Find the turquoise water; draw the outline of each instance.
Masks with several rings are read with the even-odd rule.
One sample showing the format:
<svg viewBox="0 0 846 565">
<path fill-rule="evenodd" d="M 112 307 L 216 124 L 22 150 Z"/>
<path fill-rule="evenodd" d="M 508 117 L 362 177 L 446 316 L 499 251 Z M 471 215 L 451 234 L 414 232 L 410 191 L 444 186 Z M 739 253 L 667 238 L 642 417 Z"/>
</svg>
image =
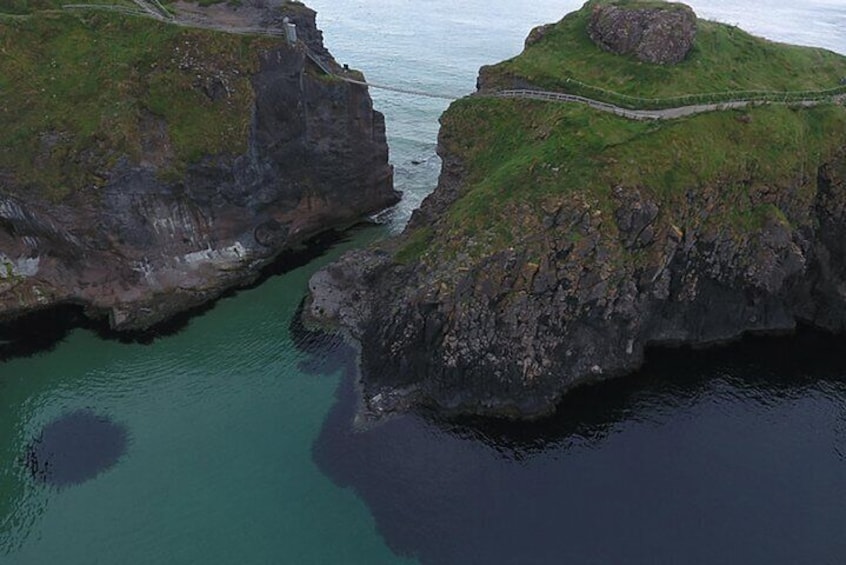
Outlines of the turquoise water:
<svg viewBox="0 0 846 565">
<path fill-rule="evenodd" d="M 0 364 L 0 562 L 7 563 L 393 563 L 398 561 L 385 547 L 363 502 L 347 489 L 338 488 L 312 464 L 311 447 L 334 400 L 340 374 L 310 375 L 297 367 L 305 357 L 294 348 L 287 328 L 312 272 L 343 250 L 378 235 L 378 230 L 367 230 L 311 264 L 220 302 L 178 334 L 141 346 L 102 340 L 87 330 L 75 330 L 51 352 Z M 89 408 L 125 426 L 129 432 L 129 448 L 117 465 L 81 485 L 57 489 L 34 482 L 18 460 L 26 445 L 47 422 L 70 411 Z"/>
<path fill-rule="evenodd" d="M 714 362 L 698 356 L 694 372 L 683 357 L 627 385 L 610 385 L 570 400 L 569 417 L 540 428 L 490 429 L 437 424 L 417 417 L 401 418 L 368 433 L 353 434 L 348 424 L 353 400 L 341 367 L 324 374 L 310 370 L 313 358 L 295 348 L 288 327 L 311 273 L 343 251 L 401 228 L 414 206 L 434 187 L 439 164 L 434 152 L 438 118 L 447 102 L 373 90 L 376 105 L 387 115 L 392 160 L 407 200 L 386 216 L 387 228 L 360 231 L 312 263 L 222 300 L 180 332 L 145 345 L 108 341 L 87 330 L 74 330 L 52 350 L 0 363 L 0 564 L 164 563 L 402 563 L 409 554 L 427 563 L 550 563 L 568 554 L 574 562 L 665 562 L 722 562 L 742 554 L 747 562 L 794 562 L 809 554 L 819 563 L 846 552 L 846 486 L 844 482 L 846 366 L 816 365 L 789 352 L 773 367 L 754 355 Z M 531 26 L 557 19 L 579 2 L 542 0 L 531 3 L 492 1 L 315 0 L 319 23 L 337 59 L 362 69 L 372 81 L 459 96 L 473 90 L 477 67 L 517 54 Z M 77 410 L 89 410 L 126 428 L 129 445 L 116 464 L 81 484 L 57 488 L 32 479 L 25 464 L 27 447 L 51 421 Z M 820 45 L 846 52 L 846 8 L 837 0 L 793 2 L 703 0 L 691 2 L 702 15 L 735 23 L 774 39 Z M 821 358 L 838 359 L 840 342 L 818 352 Z"/>
</svg>

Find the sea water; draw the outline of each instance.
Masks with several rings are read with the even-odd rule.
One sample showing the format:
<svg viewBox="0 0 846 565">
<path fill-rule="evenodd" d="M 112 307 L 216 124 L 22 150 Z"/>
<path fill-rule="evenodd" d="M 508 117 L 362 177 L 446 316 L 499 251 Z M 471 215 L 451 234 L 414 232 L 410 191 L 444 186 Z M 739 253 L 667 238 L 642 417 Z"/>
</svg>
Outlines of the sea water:
<svg viewBox="0 0 846 565">
<path fill-rule="evenodd" d="M 311 273 L 344 251 L 400 229 L 413 209 L 434 186 L 439 165 L 435 150 L 438 117 L 449 101 L 373 90 L 376 107 L 385 113 L 397 185 L 406 195 L 402 204 L 383 217 L 386 227 L 359 230 L 313 261 L 224 299 L 176 333 L 145 344 L 124 344 L 78 328 L 48 350 L 0 361 L 0 564 L 294 563 L 840 563 L 846 555 L 846 363 L 842 360 L 843 340 L 807 333 L 797 338 L 748 342 L 720 352 L 657 352 L 641 374 L 570 395 L 558 417 L 531 426 L 473 421 L 441 422 L 417 416 L 402 417 L 365 432 L 352 431 L 354 373 L 343 346 L 333 340 L 296 345 L 291 323 Z M 457 97 L 473 91 L 477 67 L 516 55 L 531 26 L 556 20 L 579 5 L 572 1 L 312 0 L 325 41 L 338 60 L 360 69 L 374 82 Z M 840 1 L 689 1 L 701 16 L 722 20 L 773 39 L 846 51 L 846 8 Z M 109 446 L 103 457 L 78 457 L 60 451 L 68 444 L 87 454 L 93 437 Z M 65 459 L 73 460 L 73 473 L 62 469 Z"/>
</svg>

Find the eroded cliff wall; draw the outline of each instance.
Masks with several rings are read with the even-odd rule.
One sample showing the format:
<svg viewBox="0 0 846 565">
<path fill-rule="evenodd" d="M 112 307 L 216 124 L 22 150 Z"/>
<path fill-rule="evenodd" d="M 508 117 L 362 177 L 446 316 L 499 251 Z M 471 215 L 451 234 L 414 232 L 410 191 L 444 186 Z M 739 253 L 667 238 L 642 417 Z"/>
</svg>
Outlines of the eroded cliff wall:
<svg viewBox="0 0 846 565">
<path fill-rule="evenodd" d="M 383 116 L 374 110 L 367 89 L 327 76 L 307 56 L 308 50 L 333 70 L 342 70 L 323 47 L 314 12 L 297 3 L 270 2 L 270 7 L 252 8 L 252 17 L 266 27 L 280 29 L 285 16 L 296 22 L 302 42 L 293 46 L 273 37 L 233 38 L 219 30 L 168 29 L 155 45 L 132 46 L 141 55 L 127 55 L 122 89 L 114 117 L 97 110 L 93 134 L 59 115 L 34 127 L 7 114 L 7 127 L 27 126 L 29 137 L 6 141 L 0 174 L 0 319 L 7 320 L 32 310 L 65 303 L 82 304 L 93 318 L 107 316 L 114 329 L 143 329 L 255 278 L 260 268 L 288 249 L 327 229 L 344 226 L 394 203 L 399 195 L 393 190 Z M 12 23 L 0 21 L 7 39 L 25 43 L 48 31 L 73 33 L 82 41 L 107 43 L 119 33 L 136 33 L 140 42 L 156 34 L 163 24 L 96 12 L 59 23 L 20 19 Z M 72 62 L 55 52 L 30 54 L 38 65 L 55 65 L 58 79 Z M 7 112 L 51 112 L 51 106 L 8 108 L 9 95 L 0 93 Z M 25 68 L 8 60 L 10 74 Z M 120 140 L 109 139 L 110 132 L 121 128 Z M 26 89 L 32 85 L 19 82 L 5 87 Z M 71 98 L 75 86 L 64 91 Z"/>
</svg>

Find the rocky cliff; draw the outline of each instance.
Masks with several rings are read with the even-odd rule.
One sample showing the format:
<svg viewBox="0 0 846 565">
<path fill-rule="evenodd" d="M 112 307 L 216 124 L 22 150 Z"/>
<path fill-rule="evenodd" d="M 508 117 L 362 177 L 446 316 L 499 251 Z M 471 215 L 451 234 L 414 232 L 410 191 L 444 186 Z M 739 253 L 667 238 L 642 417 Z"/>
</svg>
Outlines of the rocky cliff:
<svg viewBox="0 0 846 565">
<path fill-rule="evenodd" d="M 846 109 L 835 103 L 793 107 L 771 105 L 703 114 L 680 120 L 637 123 L 581 106 L 474 96 L 454 103 L 443 116 L 438 148 L 444 163 L 437 189 L 424 203 L 400 238 L 347 256 L 313 277 L 307 319 L 326 325 L 341 324 L 360 344 L 365 406 L 374 414 L 426 404 L 444 412 L 533 418 L 553 411 L 562 394 L 576 386 L 626 374 L 639 367 L 649 346 L 687 344 L 699 346 L 725 342 L 749 332 L 790 332 L 799 322 L 842 331 L 846 314 Z M 479 87 L 490 90 L 498 84 L 567 83 L 567 77 L 594 71 L 591 83 L 608 90 L 632 69 L 630 60 L 607 52 L 586 41 L 592 1 L 584 9 L 535 35 L 519 58 L 484 70 Z M 684 96 L 701 77 L 703 63 L 747 51 L 751 44 L 766 61 L 826 61 L 830 71 L 798 79 L 825 89 L 846 69 L 846 58 L 831 53 L 775 45 L 726 26 L 702 21 L 693 55 L 676 67 L 637 67 L 643 90 Z M 782 76 L 774 68 L 768 86 L 775 88 Z M 724 74 L 718 81 L 740 81 Z"/>
<path fill-rule="evenodd" d="M 91 317 L 105 317 L 118 330 L 143 329 L 217 296 L 228 288 L 254 280 L 262 266 L 321 231 L 347 225 L 394 203 L 399 195 L 393 190 L 382 114 L 374 111 L 367 89 L 327 76 L 308 56 L 308 51 L 335 72 L 344 72 L 324 48 L 313 11 L 296 2 L 244 2 L 238 7 L 219 5 L 205 9 L 182 2 L 174 6 L 206 29 L 168 25 L 148 19 L 97 11 L 34 13 L 0 20 L 0 113 L 4 130 L 0 137 L 0 320 L 59 304 L 81 304 Z M 300 41 L 296 46 L 274 37 L 223 33 L 224 28 L 260 27 L 280 31 L 286 16 L 297 25 Z"/>
</svg>

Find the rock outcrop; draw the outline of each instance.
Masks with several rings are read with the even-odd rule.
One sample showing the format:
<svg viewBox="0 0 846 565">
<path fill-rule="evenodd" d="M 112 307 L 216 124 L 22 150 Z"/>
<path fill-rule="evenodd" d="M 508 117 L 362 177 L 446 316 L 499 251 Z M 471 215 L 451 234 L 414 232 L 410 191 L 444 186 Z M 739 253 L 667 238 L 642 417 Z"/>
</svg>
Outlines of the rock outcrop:
<svg viewBox="0 0 846 565">
<path fill-rule="evenodd" d="M 393 190 L 383 116 L 374 110 L 366 88 L 328 77 L 309 59 L 307 50 L 336 72 L 344 72 L 323 47 L 314 12 L 299 3 L 247 2 L 237 10 L 220 5 L 210 8 L 224 25 L 244 26 L 243 17 L 279 30 L 286 16 L 297 24 L 301 44 L 288 46 L 282 39 L 266 39 L 253 56 L 257 62 L 251 70 L 225 65 L 221 53 L 205 54 L 206 40 L 216 32 L 181 31 L 167 57 L 149 65 L 150 74 L 173 62 L 173 76 L 185 78 L 211 109 L 207 118 L 200 113 L 197 120 L 214 120 L 213 108 L 234 104 L 234 82 L 247 74 L 243 138 L 213 154 L 195 155 L 178 167 L 172 126 L 162 115 L 143 107 L 137 118 L 138 147 L 126 153 L 94 147 L 90 154 L 68 155 L 62 170 L 83 170 L 79 176 L 94 183 L 73 185 L 60 198 L 50 197 L 50 189 L 23 182 L 24 172 L 0 169 L 0 320 L 60 304 L 82 304 L 91 317 L 107 317 L 113 329 L 141 330 L 218 296 L 232 286 L 248 283 L 283 250 L 299 245 L 321 231 L 345 226 L 396 202 L 399 195 Z M 50 141 L 69 134 L 59 131 L 40 131 L 46 159 L 54 159 Z M 50 55 L 62 64 L 61 52 Z"/>
<path fill-rule="evenodd" d="M 592 9 L 588 30 L 591 39 L 601 48 L 622 55 L 632 54 L 640 61 L 656 64 L 675 64 L 683 61 L 692 47 L 696 36 L 697 20 L 694 10 L 683 4 L 666 4 L 644 3 L 640 5 L 636 2 L 622 4 L 612 3 L 597 3 Z"/>
</svg>

